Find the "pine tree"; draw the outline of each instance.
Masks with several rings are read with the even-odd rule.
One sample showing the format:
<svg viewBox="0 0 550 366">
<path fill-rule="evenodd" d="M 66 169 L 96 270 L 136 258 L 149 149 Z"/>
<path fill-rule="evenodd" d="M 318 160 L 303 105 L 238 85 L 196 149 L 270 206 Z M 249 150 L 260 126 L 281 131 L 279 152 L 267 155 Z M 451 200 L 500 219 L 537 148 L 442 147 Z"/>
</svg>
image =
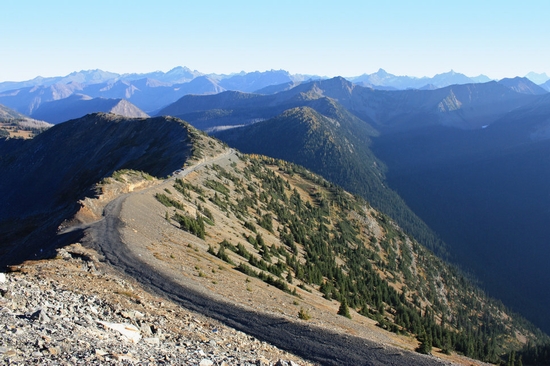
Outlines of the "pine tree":
<svg viewBox="0 0 550 366">
<path fill-rule="evenodd" d="M 423 333 L 419 338 L 420 344 L 416 351 L 420 353 L 430 355 L 432 350 L 432 339 L 431 335 L 426 333 L 427 332 L 423 332 Z"/>
<path fill-rule="evenodd" d="M 337 314 L 340 315 L 344 316 L 350 319 L 351 319 L 351 317 L 348 306 L 346 298 L 343 298 L 341 303 Z"/>
</svg>

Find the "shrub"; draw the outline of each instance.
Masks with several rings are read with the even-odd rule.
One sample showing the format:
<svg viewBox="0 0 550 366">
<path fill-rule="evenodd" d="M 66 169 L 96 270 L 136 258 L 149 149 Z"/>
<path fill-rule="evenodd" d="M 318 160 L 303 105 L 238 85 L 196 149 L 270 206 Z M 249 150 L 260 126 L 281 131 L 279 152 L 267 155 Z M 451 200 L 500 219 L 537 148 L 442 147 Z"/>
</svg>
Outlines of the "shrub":
<svg viewBox="0 0 550 366">
<path fill-rule="evenodd" d="M 311 319 L 311 315 L 309 314 L 308 310 L 306 310 L 301 307 L 298 313 L 298 317 L 303 320 L 307 320 Z"/>
</svg>

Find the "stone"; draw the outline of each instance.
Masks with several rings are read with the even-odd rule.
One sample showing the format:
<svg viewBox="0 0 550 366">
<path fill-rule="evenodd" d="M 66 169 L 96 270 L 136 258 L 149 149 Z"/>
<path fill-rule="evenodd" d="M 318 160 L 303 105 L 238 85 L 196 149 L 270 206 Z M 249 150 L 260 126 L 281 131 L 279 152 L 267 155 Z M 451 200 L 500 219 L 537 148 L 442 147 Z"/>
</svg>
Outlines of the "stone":
<svg viewBox="0 0 550 366">
<path fill-rule="evenodd" d="M 215 363 L 214 362 L 208 359 L 202 359 L 200 362 L 199 366 L 211 366 Z"/>
<path fill-rule="evenodd" d="M 134 343 L 138 343 L 141 338 L 140 330 L 135 326 L 131 324 L 125 323 L 114 323 L 102 321 L 97 321 L 105 327 L 119 332 L 129 340 Z"/>
<path fill-rule="evenodd" d="M 108 354 L 109 353 L 100 349 L 96 349 L 95 352 L 96 355 L 99 356 L 104 356 Z"/>
<path fill-rule="evenodd" d="M 5 273 L 1 272 L 0 273 L 0 283 L 4 283 L 7 282 L 7 278 Z"/>
<path fill-rule="evenodd" d="M 140 329 L 144 336 L 149 337 L 153 335 L 153 333 L 150 326 L 146 323 L 142 323 L 140 326 Z"/>
<path fill-rule="evenodd" d="M 11 350 L 11 349 L 7 351 L 3 354 L 7 357 L 13 357 L 17 355 L 17 352 L 15 350 Z"/>
<path fill-rule="evenodd" d="M 25 314 L 27 317 L 32 320 L 37 320 L 41 323 L 46 323 L 50 321 L 50 319 L 46 312 L 43 308 L 39 307 L 34 312 Z"/>
</svg>

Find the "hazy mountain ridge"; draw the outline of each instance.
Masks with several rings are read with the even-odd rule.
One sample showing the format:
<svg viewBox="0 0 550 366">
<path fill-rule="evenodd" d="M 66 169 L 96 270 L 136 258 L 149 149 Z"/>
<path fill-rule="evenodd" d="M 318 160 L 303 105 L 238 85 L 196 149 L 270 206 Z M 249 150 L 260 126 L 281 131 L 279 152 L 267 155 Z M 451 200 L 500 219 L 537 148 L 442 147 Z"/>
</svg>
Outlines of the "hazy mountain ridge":
<svg viewBox="0 0 550 366">
<path fill-rule="evenodd" d="M 530 72 L 524 76 L 536 84 L 539 85 L 543 84 L 550 80 L 550 78 L 547 74 L 543 72 L 543 73 Z"/>
<path fill-rule="evenodd" d="M 33 86 L 15 90 L 0 93 L 0 103 L 5 105 L 19 112 L 30 116 L 42 103 L 66 98 L 74 94 L 82 91 L 83 87 L 81 84 L 75 83 L 64 84 L 60 83 L 47 86 Z"/>
<path fill-rule="evenodd" d="M 387 87 L 394 88 L 398 90 L 409 89 L 419 89 L 424 87 L 427 85 L 432 85 L 438 88 L 456 84 L 466 84 L 491 81 L 490 79 L 483 75 L 473 78 L 468 77 L 463 74 L 454 72 L 453 70 L 447 73 L 438 74 L 433 77 L 425 77 L 419 78 L 407 76 L 398 76 L 388 73 L 384 69 L 379 69 L 376 73 L 370 74 L 364 74 L 357 77 L 349 78 L 349 80 L 355 83 L 363 83 L 365 87 L 371 85 L 375 88 L 380 87 Z"/>
<path fill-rule="evenodd" d="M 542 87 L 536 84 L 527 78 L 516 77 L 514 78 L 508 78 L 502 79 L 498 82 L 504 85 L 513 90 L 519 93 L 537 95 L 544 94 L 548 92 Z"/>
<path fill-rule="evenodd" d="M 395 130 L 417 128 L 429 125 L 447 125 L 466 129 L 479 128 L 490 124 L 511 110 L 536 100 L 536 95 L 518 93 L 510 86 L 495 82 L 476 84 L 455 85 L 433 90 L 419 90 L 391 91 L 375 90 L 354 84 L 341 77 L 331 79 L 314 81 L 300 84 L 291 89 L 268 95 L 246 94 L 236 92 L 222 93 L 218 96 L 186 96 L 169 106 L 159 111 L 159 115 L 171 115 L 183 117 L 191 113 L 204 112 L 208 110 L 223 110 L 235 116 L 237 110 L 250 114 L 261 109 L 272 108 L 274 112 L 281 112 L 280 107 L 290 108 L 301 105 L 306 101 L 326 96 L 334 99 L 360 118 L 383 130 Z M 255 118 L 270 118 L 279 113 L 257 116 Z M 240 124 L 247 124 L 243 119 Z"/>
<path fill-rule="evenodd" d="M 547 81 L 539 86 L 543 87 L 542 88 L 549 92 L 550 92 L 550 80 Z"/>
<path fill-rule="evenodd" d="M 0 82 L 0 103 L 30 116 L 44 102 L 65 98 L 74 93 L 86 94 L 92 97 L 102 97 L 128 100 L 139 108 L 150 114 L 172 103 L 187 94 L 211 94 L 229 90 L 248 92 L 258 91 L 263 94 L 271 94 L 296 86 L 305 81 L 327 79 L 319 76 L 293 75 L 283 70 L 273 70 L 262 72 L 244 72 L 228 75 L 206 74 L 184 67 L 177 67 L 165 73 L 160 71 L 140 74 L 119 74 L 95 70 L 85 70 L 62 77 L 43 78 L 39 77 L 25 82 Z M 381 69 L 377 73 L 348 78 L 359 85 L 371 88 L 387 90 L 418 89 L 435 89 L 455 84 L 489 82 L 488 78 L 482 76 L 471 78 L 453 71 L 436 75 L 432 78 L 415 78 L 391 75 Z"/>
<path fill-rule="evenodd" d="M 55 124 L 82 117 L 87 114 L 103 112 L 104 113 L 111 113 L 126 117 L 148 117 L 148 115 L 126 100 L 122 99 L 92 98 L 88 96 L 80 94 L 74 94 L 69 97 L 44 103 L 33 113 L 33 116 L 51 123 Z"/>
</svg>

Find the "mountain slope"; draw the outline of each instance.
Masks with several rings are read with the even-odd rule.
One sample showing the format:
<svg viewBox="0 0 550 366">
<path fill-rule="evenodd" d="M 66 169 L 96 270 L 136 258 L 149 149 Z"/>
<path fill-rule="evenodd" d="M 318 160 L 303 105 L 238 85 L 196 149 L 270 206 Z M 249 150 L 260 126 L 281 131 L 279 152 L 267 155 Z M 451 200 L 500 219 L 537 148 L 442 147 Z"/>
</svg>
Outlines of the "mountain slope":
<svg viewBox="0 0 550 366">
<path fill-rule="evenodd" d="M 436 127 L 373 138 L 373 151 L 387 166 L 388 184 L 400 194 L 415 212 L 447 242 L 455 259 L 472 270 L 485 284 L 487 290 L 546 330 L 550 329 L 550 324 L 546 310 L 550 305 L 550 280 L 544 259 L 548 255 L 547 251 L 549 194 L 547 184 L 550 167 L 550 97 L 546 94 L 538 97 L 537 101 L 510 112 L 485 129 L 465 131 L 442 127 Z"/>
<path fill-rule="evenodd" d="M 101 112 L 118 114 L 127 117 L 148 117 L 145 113 L 135 106 L 126 100 L 120 99 L 92 98 L 88 96 L 79 94 L 75 94 L 71 96 L 63 99 L 44 103 L 31 115 L 35 118 L 41 119 L 54 124 L 81 117 L 87 114 Z"/>
<path fill-rule="evenodd" d="M 363 159 L 348 159 L 358 165 L 378 161 L 381 175 L 362 179 L 367 182 L 382 181 L 385 188 L 397 191 L 411 208 L 449 244 L 454 260 L 479 275 L 491 293 L 506 300 L 508 304 L 546 329 L 550 329 L 546 315 L 548 280 L 535 286 L 522 268 L 528 267 L 537 278 L 547 279 L 547 272 L 534 253 L 546 253 L 542 239 L 547 231 L 543 223 L 547 217 L 548 193 L 546 189 L 547 155 L 543 142 L 549 137 L 547 95 L 534 95 L 519 93 L 498 82 L 479 84 L 455 85 L 435 90 L 380 91 L 357 86 L 341 78 L 302 83 L 290 90 L 267 96 L 240 94 L 185 98 L 172 105 L 188 113 L 184 117 L 197 126 L 212 131 L 218 126 L 253 125 L 237 130 L 217 135 L 246 150 L 246 145 L 255 146 L 256 152 L 282 156 L 284 149 L 277 149 L 277 143 L 283 146 L 289 141 L 300 142 L 300 132 L 287 125 L 287 130 L 262 128 L 263 121 L 277 119 L 284 111 L 301 106 L 316 109 L 312 103 L 326 97 L 331 98 L 378 131 L 378 136 L 370 135 L 363 142 L 375 151 Z M 415 233 L 420 243 L 439 242 L 440 238 L 432 234 L 431 240 L 424 240 L 416 225 L 406 226 L 411 216 L 408 206 L 390 204 L 392 211 L 383 210 L 410 233 Z M 521 251 L 525 238 L 529 238 L 529 251 Z M 316 156 L 320 162 L 325 155 L 310 154 L 308 164 Z M 379 209 L 375 196 L 364 196 Z M 284 156 L 296 162 L 300 155 Z M 502 243 L 506 243 L 507 251 L 498 250 Z M 342 179 L 341 184 L 346 187 L 350 180 Z M 359 169 L 372 175 L 373 169 Z M 327 177 L 333 172 L 329 170 L 321 173 Z M 536 291 L 538 285 L 546 291 Z M 323 145 L 318 145 L 318 151 L 322 152 Z M 530 266 L 532 257 L 536 266 Z M 512 272 L 515 278 L 509 281 Z"/>
<path fill-rule="evenodd" d="M 8 137 L 31 138 L 52 126 L 52 125 L 46 122 L 33 119 L 28 117 L 0 104 L 0 137 Z"/>
<path fill-rule="evenodd" d="M 516 91 L 516 92 L 525 94 L 538 95 L 547 93 L 548 92 L 527 78 L 516 77 L 514 78 L 509 78 L 501 79 L 498 83 L 506 86 L 512 90 Z"/>
<path fill-rule="evenodd" d="M 300 164 L 346 189 L 367 199 L 373 206 L 397 220 L 409 232 L 413 233 L 421 243 L 443 256 L 447 253 L 444 244 L 410 211 L 399 197 L 385 186 L 384 165 L 374 155 L 369 148 L 371 138 L 378 134 L 374 129 L 348 112 L 332 99 L 320 98 L 307 103 L 307 107 L 301 107 L 290 109 L 269 120 L 240 128 L 217 132 L 215 136 L 244 152 L 267 155 Z"/>
<path fill-rule="evenodd" d="M 91 186 L 116 170 L 127 168 L 144 171 L 155 176 L 164 176 L 177 169 L 192 155 L 191 144 L 192 135 L 182 122 L 170 118 L 132 119 L 106 114 L 93 114 L 52 127 L 32 140 L 0 142 L 0 169 L 3 173 L 0 183 L 0 195 L 4 198 L 0 210 L 0 232 L 3 239 L 2 246 L 1 265 L 5 265 L 10 258 L 6 253 L 11 251 L 12 258 L 25 258 L 44 245 L 44 239 L 51 237 L 60 223 L 78 209 L 77 201 L 87 195 Z M 22 244 L 26 251 L 20 250 Z"/>
<path fill-rule="evenodd" d="M 457 351 L 495 362 L 506 349 L 519 347 L 524 337 L 542 342 L 547 337 L 519 319 L 511 320 L 506 309 L 489 299 L 455 270 L 446 266 L 405 234 L 388 218 L 339 188 L 295 165 L 269 158 L 230 155 L 186 172 L 173 179 L 127 197 L 104 210 L 118 212 L 114 207 L 121 207 L 120 216 L 124 223 L 118 236 L 126 241 L 130 252 L 116 254 L 116 246 L 103 244 L 111 241 L 101 226 L 97 230 L 96 243 L 113 263 L 126 264 L 127 271 L 165 291 L 171 291 L 182 275 L 189 277 L 179 283 L 198 283 L 174 294 L 196 308 L 223 319 L 228 319 L 242 330 L 242 319 L 233 319 L 231 302 L 248 305 L 237 313 L 256 319 L 245 326 L 255 335 L 274 333 L 284 326 L 285 334 L 296 334 L 291 325 L 298 313 L 315 324 L 323 324 L 331 329 L 344 329 L 351 339 L 344 343 L 346 358 L 342 358 L 341 340 L 333 334 L 328 359 L 324 341 L 320 339 L 310 346 L 300 349 L 300 343 L 309 341 L 309 337 L 275 336 L 275 345 L 287 344 L 309 359 L 330 364 L 350 364 L 359 354 L 367 365 L 378 352 L 374 345 L 362 346 L 353 335 L 387 337 L 406 350 L 413 350 L 419 343 L 408 337 L 395 337 L 375 329 L 373 325 L 426 340 L 422 332 L 428 334 L 434 346 Z M 206 303 L 191 296 L 200 288 L 221 295 L 229 304 Z M 249 305 L 256 306 L 255 314 L 263 313 L 265 309 L 282 317 L 274 328 L 265 326 L 262 319 L 247 310 Z M 336 312 L 346 303 L 352 320 L 341 317 Z M 401 363 L 418 365 L 422 362 L 409 360 L 406 351 Z M 138 262 L 132 263 L 132 252 L 140 254 Z"/>
</svg>

